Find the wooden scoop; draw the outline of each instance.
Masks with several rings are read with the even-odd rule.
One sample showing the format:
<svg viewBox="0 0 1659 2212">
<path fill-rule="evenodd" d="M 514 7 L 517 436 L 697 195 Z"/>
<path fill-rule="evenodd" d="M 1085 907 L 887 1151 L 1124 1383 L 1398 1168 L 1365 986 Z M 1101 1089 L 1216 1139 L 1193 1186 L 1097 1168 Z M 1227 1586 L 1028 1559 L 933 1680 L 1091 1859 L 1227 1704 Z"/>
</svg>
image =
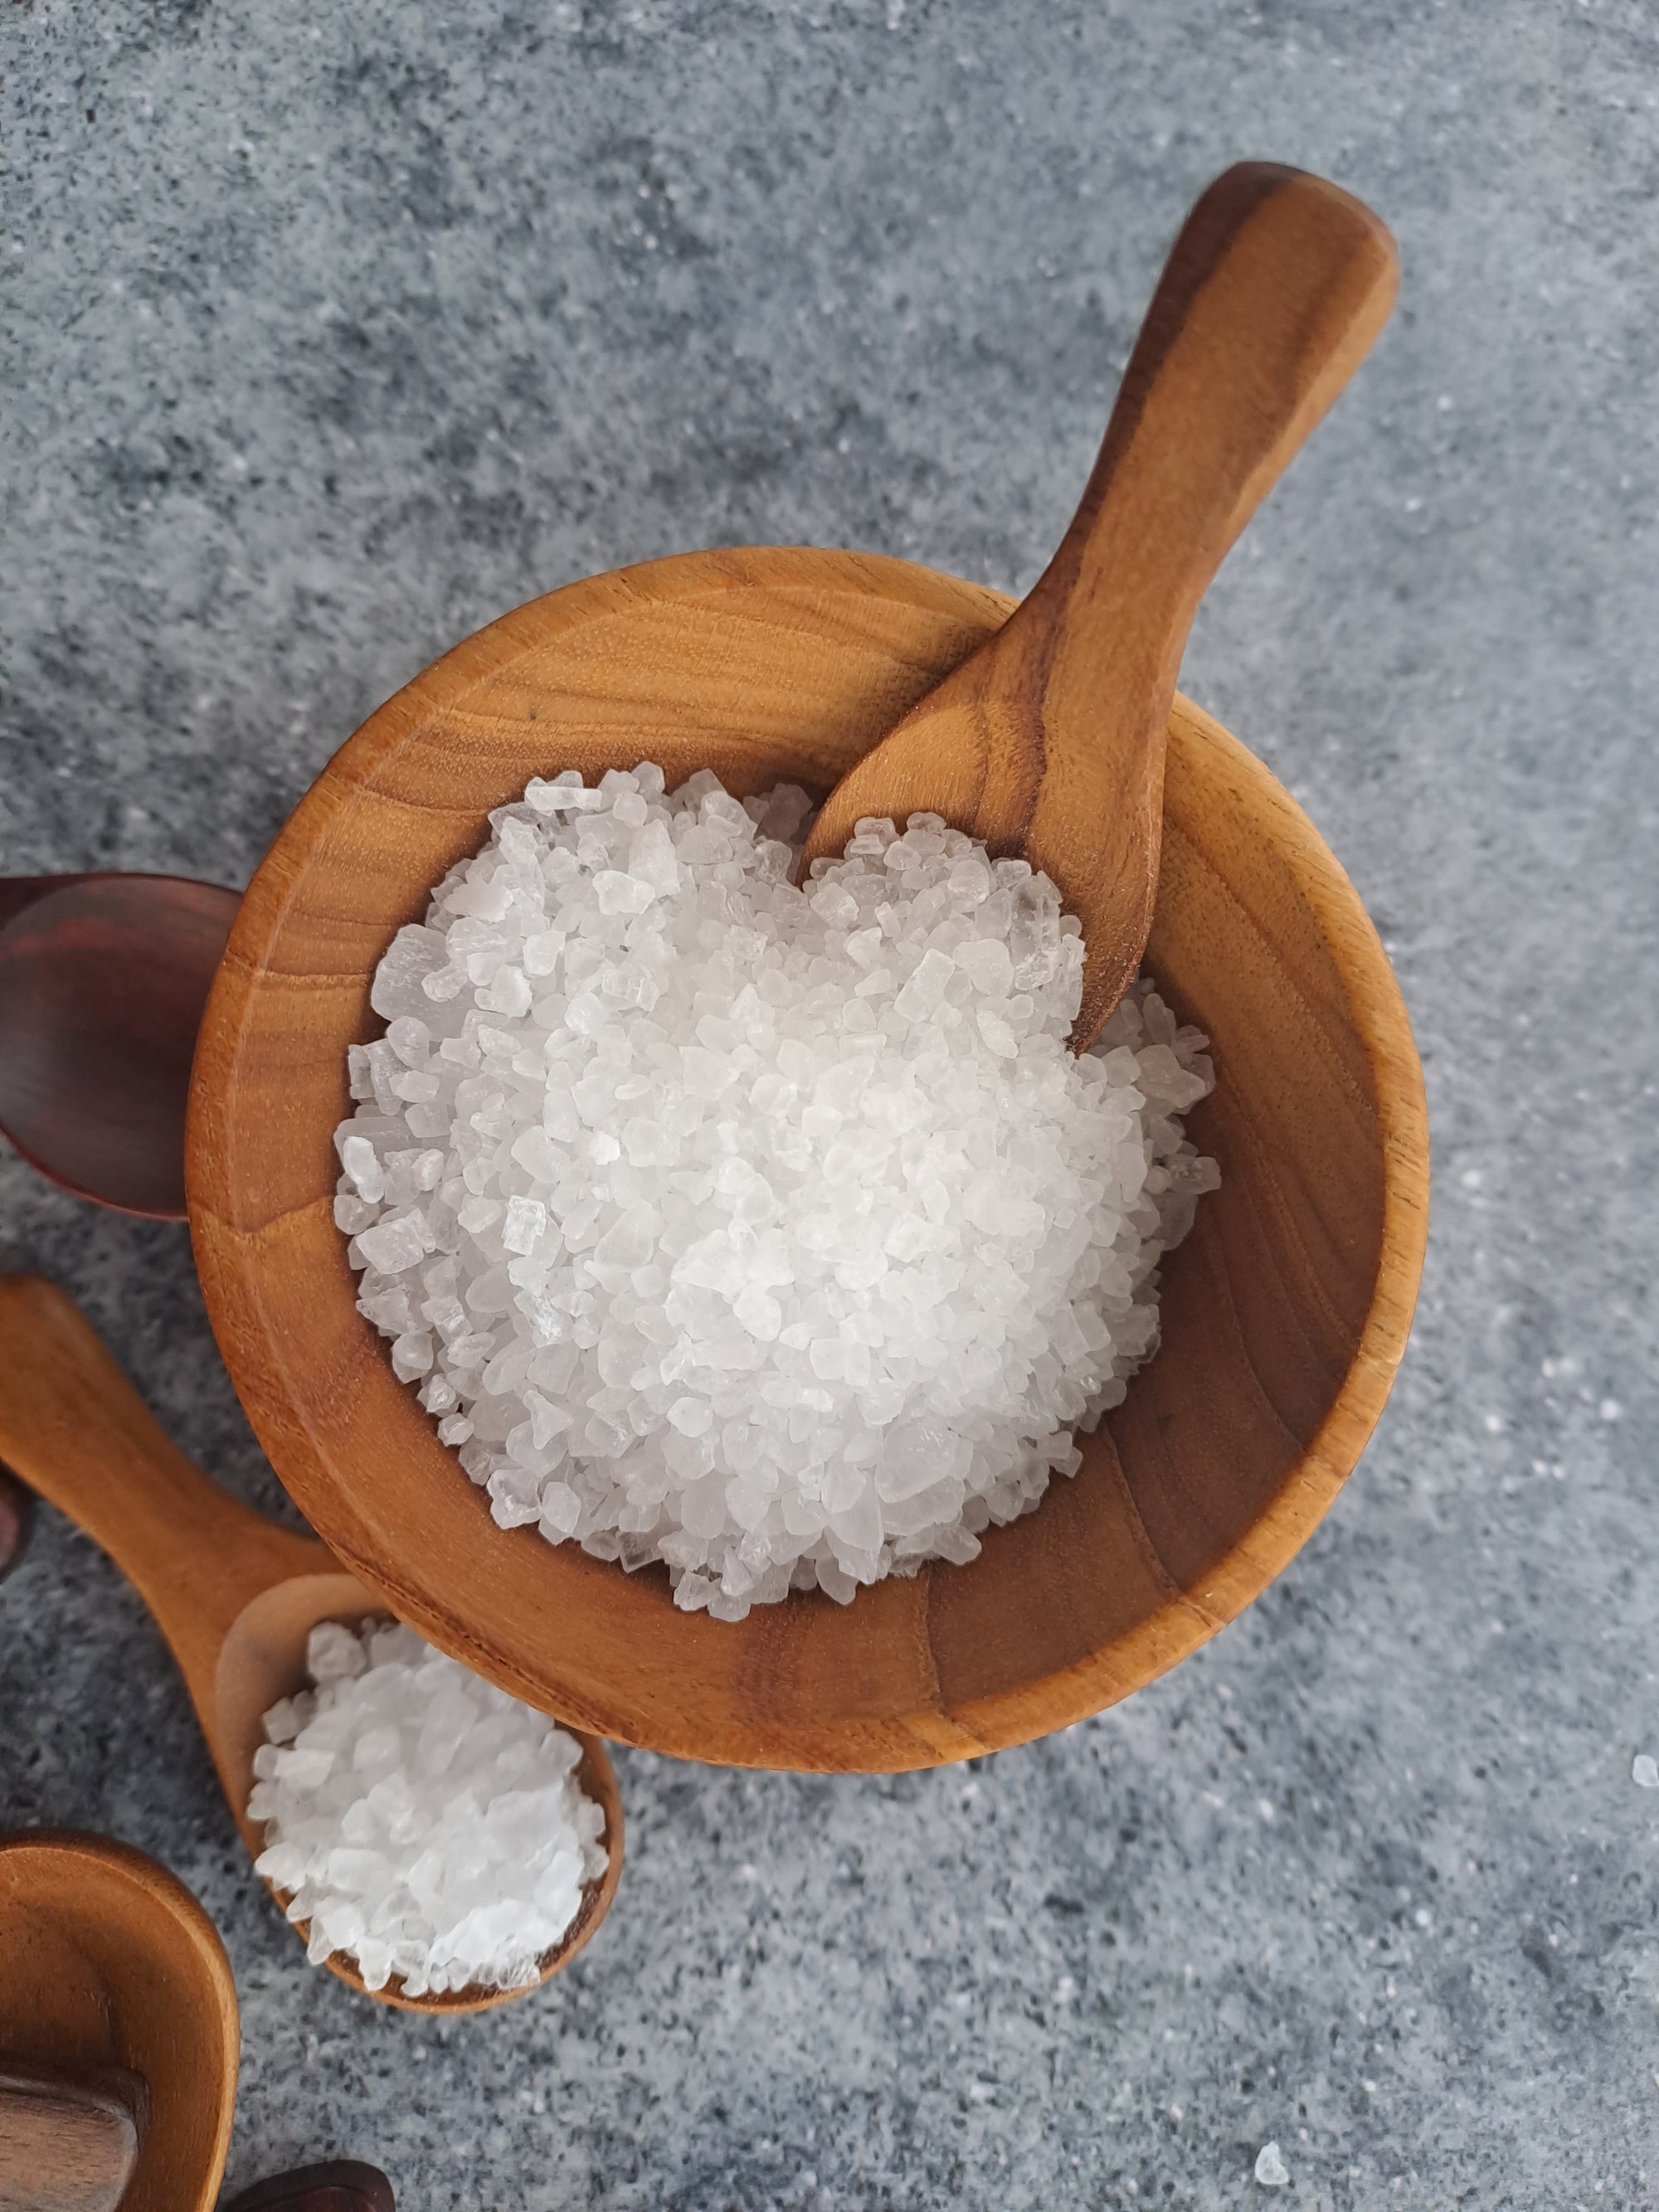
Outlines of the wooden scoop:
<svg viewBox="0 0 1659 2212">
<path fill-rule="evenodd" d="M 222 2212 L 396 2212 L 394 2195 L 389 2180 L 380 2170 L 358 2160 L 336 2160 L 290 2172 L 254 2185 L 238 2195 L 222 2208 Z"/>
<path fill-rule="evenodd" d="M 1151 927 L 1159 868 L 1166 724 L 1185 642 L 1200 598 L 1232 542 L 1368 350 L 1388 314 L 1397 287 L 1397 255 L 1389 231 L 1363 204 L 1330 183 L 1276 164 L 1243 163 L 1224 173 L 1199 199 L 1176 241 L 1144 323 L 1083 500 L 1048 568 L 1005 625 L 924 698 L 841 780 L 821 811 L 800 859 L 802 880 L 814 859 L 839 856 L 860 819 L 931 811 L 1050 877 L 1083 926 L 1087 962 L 1073 1042 L 1080 1050 L 1097 1032 L 1134 976 Z"/>
<path fill-rule="evenodd" d="M 33 1524 L 33 1495 L 21 1484 L 0 1468 L 0 1583 L 20 1565 L 28 1547 Z"/>
<path fill-rule="evenodd" d="M 137 2166 L 148 2117 L 149 2093 L 143 2077 L 126 2069 L 43 2066 L 0 2054 L 0 2212 L 117 2212 Z"/>
<path fill-rule="evenodd" d="M 240 900 L 237 892 L 184 878 L 127 873 L 0 878 L 0 1129 L 35 1167 L 73 1194 L 128 1212 L 159 1218 L 184 1218 L 183 1132 L 192 1053 L 205 1000 Z"/>
<path fill-rule="evenodd" d="M 0 1838 L 0 2208 L 21 2212 L 209 2212 L 216 2197 L 231 2130 L 240 2045 L 236 1992 L 222 1945 L 198 1903 L 170 1873 L 129 1846 L 99 1836 L 33 1829 Z"/>
<path fill-rule="evenodd" d="M 0 1459 L 82 1527 L 131 1578 L 149 1607 L 182 1671 L 232 1812 L 251 1854 L 260 1854 L 264 1838 L 246 1813 L 264 1711 L 304 1686 L 307 1640 L 321 1621 L 359 1622 L 386 1611 L 316 1538 L 290 1533 L 228 1496 L 169 1442 L 78 1309 L 57 1288 L 34 1277 L 0 1277 Z M 557 1972 L 584 1946 L 608 1908 L 620 1873 L 623 1826 L 614 1771 L 599 1740 L 571 1729 L 582 1747 L 580 1786 L 605 1809 L 607 1865 L 561 1946 L 544 1962 L 540 1981 Z M 387 2004 L 429 2012 L 467 2013 L 492 2008 L 527 1992 L 477 1989 L 409 1998 L 396 1981 L 370 1994 Z M 328 1967 L 356 1990 L 364 1986 L 353 1964 L 335 1954 Z"/>
</svg>

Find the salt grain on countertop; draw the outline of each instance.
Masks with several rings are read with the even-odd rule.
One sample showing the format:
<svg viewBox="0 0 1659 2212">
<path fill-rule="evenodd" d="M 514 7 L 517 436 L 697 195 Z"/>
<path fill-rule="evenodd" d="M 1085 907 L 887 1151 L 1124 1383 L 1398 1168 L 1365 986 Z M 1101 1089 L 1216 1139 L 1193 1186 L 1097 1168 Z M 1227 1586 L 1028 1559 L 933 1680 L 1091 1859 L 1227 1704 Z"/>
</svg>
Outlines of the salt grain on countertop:
<svg viewBox="0 0 1659 2212">
<path fill-rule="evenodd" d="M 1274 2141 L 1265 2145 L 1258 2154 L 1254 2169 L 1255 2180 L 1261 2185 L 1271 2187 L 1283 2186 L 1289 2183 L 1291 2176 L 1283 2160 L 1278 2142 Z"/>
</svg>

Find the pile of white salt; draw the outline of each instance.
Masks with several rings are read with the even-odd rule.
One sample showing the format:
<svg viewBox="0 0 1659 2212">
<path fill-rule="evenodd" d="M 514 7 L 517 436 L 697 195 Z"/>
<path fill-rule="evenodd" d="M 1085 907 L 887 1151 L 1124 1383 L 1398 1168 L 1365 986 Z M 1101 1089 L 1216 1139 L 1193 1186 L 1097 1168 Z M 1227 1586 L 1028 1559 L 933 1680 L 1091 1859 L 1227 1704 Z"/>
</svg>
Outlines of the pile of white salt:
<svg viewBox="0 0 1659 2212">
<path fill-rule="evenodd" d="M 425 922 L 399 931 L 373 985 L 386 1036 L 350 1053 L 355 1115 L 340 1127 L 337 1219 L 362 1276 L 359 1303 L 503 1525 L 526 1524 L 629 1568 L 666 1561 L 678 1604 L 729 1619 L 814 1584 L 836 1598 L 930 1558 L 970 1560 L 984 1529 L 1029 1510 L 1157 1343 L 1156 1269 L 1218 1175 L 1183 1138 L 1179 1116 L 1212 1087 L 1202 1038 L 1139 982 L 1089 1052 L 1070 1051 L 1085 948 L 1051 882 L 927 816 L 860 824 L 845 854 L 798 890 L 789 876 L 810 802 L 792 787 L 738 802 L 706 772 L 667 795 L 660 770 L 647 764 L 587 788 L 572 771 L 492 813 L 490 842 L 439 885 Z"/>
</svg>

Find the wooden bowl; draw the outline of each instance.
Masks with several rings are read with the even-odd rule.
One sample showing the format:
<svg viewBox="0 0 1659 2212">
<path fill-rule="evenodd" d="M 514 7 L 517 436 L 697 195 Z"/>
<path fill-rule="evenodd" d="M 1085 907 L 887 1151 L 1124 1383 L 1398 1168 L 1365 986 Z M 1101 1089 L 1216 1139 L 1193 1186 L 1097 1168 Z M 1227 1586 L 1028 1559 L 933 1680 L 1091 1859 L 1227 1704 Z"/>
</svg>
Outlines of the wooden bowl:
<svg viewBox="0 0 1659 2212">
<path fill-rule="evenodd" d="M 99 1836 L 42 1829 L 0 1836 L 0 2054 L 61 2069 L 128 2069 L 142 2076 L 149 2090 L 149 2112 L 136 2169 L 121 2201 L 123 2212 L 209 2212 L 216 2199 L 230 2137 L 240 2048 L 238 2006 L 230 1968 L 219 1937 L 198 1902 L 173 1875 L 135 1849 Z"/>
<path fill-rule="evenodd" d="M 349 1111 L 346 1047 L 379 1032 L 368 1000 L 372 973 L 398 927 L 422 917 L 433 884 L 486 837 L 485 814 L 538 775 L 659 763 L 672 782 L 709 766 L 740 796 L 795 779 L 819 793 L 1007 616 L 1012 602 L 985 589 L 885 557 L 768 549 L 683 556 L 583 581 L 526 605 L 460 644 L 379 710 L 336 755 L 283 830 L 247 891 L 206 1012 L 194 1069 L 186 1180 L 197 1259 L 217 1340 L 262 1444 L 295 1499 L 350 1570 L 424 1635 L 526 1699 L 594 1733 L 677 1755 L 744 1765 L 882 1771 L 936 1764 L 1028 1740 L 1098 1711 L 1163 1673 L 1243 1609 L 1295 1553 L 1331 1502 L 1376 1424 L 1406 1342 L 1425 1247 L 1428 1166 L 1423 1083 L 1403 1005 L 1374 931 L 1338 864 L 1268 771 L 1213 721 L 1178 697 L 1170 720 L 1162 875 L 1147 966 L 1180 1013 L 1212 1037 L 1218 1087 L 1188 1124 L 1224 1178 L 1163 1274 L 1163 1349 L 1032 1516 L 987 1536 L 981 1558 L 860 1590 L 849 1607 L 799 1594 L 732 1626 L 675 1609 L 664 1569 L 632 1575 L 526 1529 L 501 1531 L 355 1306 L 355 1283 L 332 1217 L 334 1127 Z"/>
</svg>

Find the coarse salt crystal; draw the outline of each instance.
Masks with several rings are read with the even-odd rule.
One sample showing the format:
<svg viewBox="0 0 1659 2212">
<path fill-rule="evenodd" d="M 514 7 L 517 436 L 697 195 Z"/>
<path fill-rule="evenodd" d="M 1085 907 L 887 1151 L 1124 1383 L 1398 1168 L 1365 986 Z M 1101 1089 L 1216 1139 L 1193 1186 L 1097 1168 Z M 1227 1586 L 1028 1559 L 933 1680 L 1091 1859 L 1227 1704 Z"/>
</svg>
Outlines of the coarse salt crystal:
<svg viewBox="0 0 1659 2212">
<path fill-rule="evenodd" d="M 1277 2141 L 1267 2143 L 1259 2153 L 1254 2169 L 1255 2180 L 1263 2186 L 1274 2187 L 1288 2185 L 1291 2177 L 1282 2158 Z"/>
<path fill-rule="evenodd" d="M 529 1255 L 536 1247 L 546 1226 L 547 1209 L 541 1201 L 517 1194 L 507 1200 L 501 1229 L 501 1241 L 506 1249 L 521 1256 Z"/>
</svg>

